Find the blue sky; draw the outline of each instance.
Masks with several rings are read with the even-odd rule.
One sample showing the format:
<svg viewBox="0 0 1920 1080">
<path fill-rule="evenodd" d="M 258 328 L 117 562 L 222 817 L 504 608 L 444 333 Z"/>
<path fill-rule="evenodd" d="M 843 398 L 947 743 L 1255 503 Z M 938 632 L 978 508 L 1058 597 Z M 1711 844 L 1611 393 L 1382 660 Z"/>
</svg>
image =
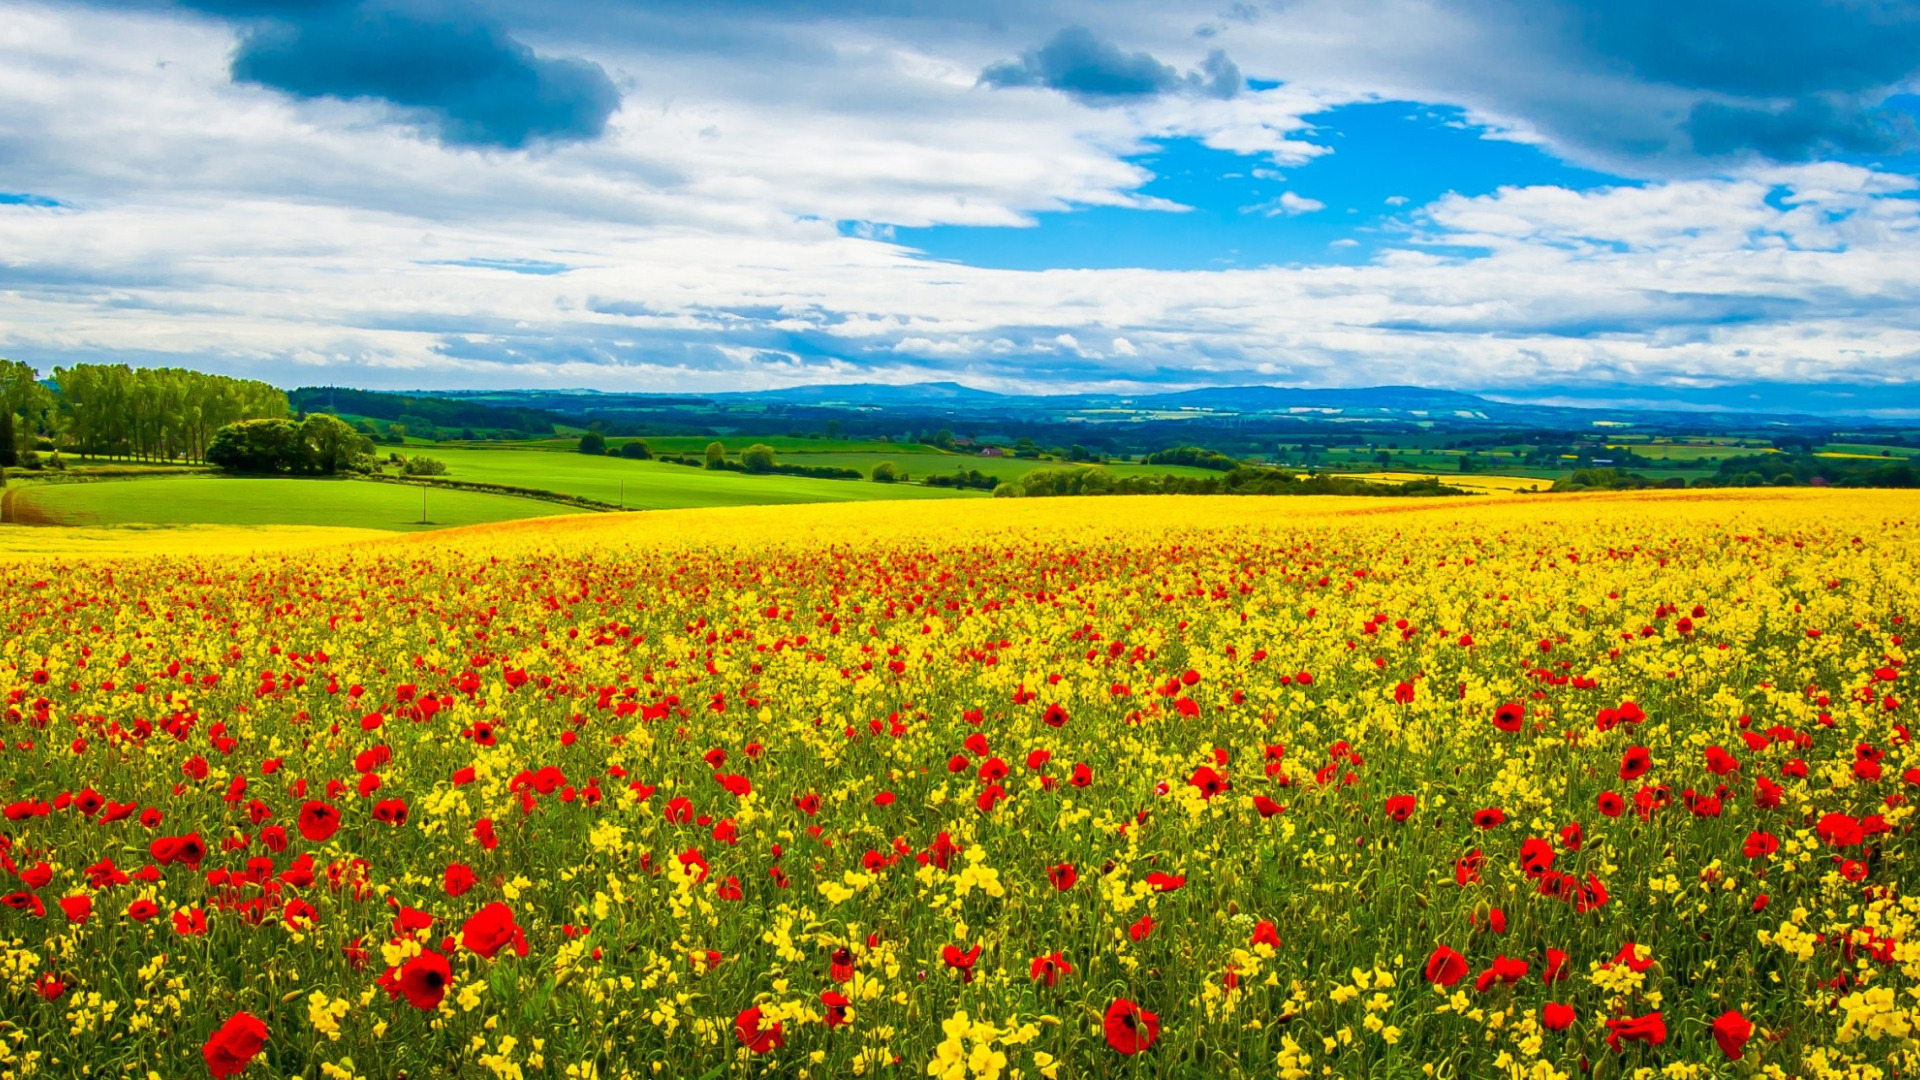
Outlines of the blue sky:
<svg viewBox="0 0 1920 1080">
<path fill-rule="evenodd" d="M 1414 383 L 1521 396 L 1632 397 L 1637 389 L 1906 383 L 1920 367 L 1920 8 L 1872 0 L 592 0 L 560 6 L 525 0 L 0 0 L 0 45 L 0 354 L 48 367 L 77 360 L 180 363 L 272 379 L 387 387 L 570 386 L 671 392 L 828 382 L 946 380 L 1017 391 Z"/>
<path fill-rule="evenodd" d="M 1488 195 L 1502 186 L 1554 185 L 1577 191 L 1636 183 L 1631 179 L 1569 164 L 1537 146 L 1492 137 L 1457 108 L 1394 101 L 1345 105 L 1304 118 L 1313 125 L 1302 137 L 1329 151 L 1294 167 L 1278 168 L 1258 158 L 1210 148 L 1193 137 L 1166 139 L 1131 160 L 1153 175 L 1139 192 L 1180 204 L 1182 211 L 1086 208 L 1036 214 L 1033 228 L 940 227 L 896 230 L 896 238 L 934 258 L 1011 269 L 1150 267 L 1175 271 L 1315 263 L 1366 263 L 1384 247 L 1406 242 L 1414 210 L 1446 194 Z M 1279 202 L 1289 193 L 1304 201 L 1291 205 Z"/>
</svg>

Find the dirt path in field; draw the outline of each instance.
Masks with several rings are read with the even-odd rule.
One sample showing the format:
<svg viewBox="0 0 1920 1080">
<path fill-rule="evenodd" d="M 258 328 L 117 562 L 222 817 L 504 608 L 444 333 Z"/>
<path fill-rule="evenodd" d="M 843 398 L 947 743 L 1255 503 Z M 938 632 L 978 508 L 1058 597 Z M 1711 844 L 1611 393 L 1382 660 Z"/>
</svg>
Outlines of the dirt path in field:
<svg viewBox="0 0 1920 1080">
<path fill-rule="evenodd" d="M 19 500 L 15 498 L 23 493 L 22 489 L 10 488 L 0 493 L 0 524 L 34 526 L 49 526 L 59 524 L 24 500 Z"/>
</svg>

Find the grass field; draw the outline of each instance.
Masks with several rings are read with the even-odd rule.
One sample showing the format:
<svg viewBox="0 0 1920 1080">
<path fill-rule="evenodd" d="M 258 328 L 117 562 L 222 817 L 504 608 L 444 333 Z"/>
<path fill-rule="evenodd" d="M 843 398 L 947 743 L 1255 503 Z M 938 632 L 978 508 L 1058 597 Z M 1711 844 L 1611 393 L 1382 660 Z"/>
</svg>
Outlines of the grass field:
<svg viewBox="0 0 1920 1080">
<path fill-rule="evenodd" d="M 929 445 L 913 443 L 894 443 L 874 440 L 811 439 L 784 435 L 676 435 L 672 436 L 645 436 L 636 440 L 625 437 L 608 438 L 609 446 L 618 447 L 630 441 L 643 441 L 653 453 L 700 456 L 710 442 L 720 441 L 730 456 L 737 458 L 740 452 L 750 445 L 761 443 L 771 446 L 780 454 L 861 453 L 877 453 L 954 456 Z M 511 445 L 557 452 L 576 452 L 577 438 L 549 438 Z"/>
<path fill-rule="evenodd" d="M 649 461 L 525 450 L 439 448 L 426 455 L 447 463 L 449 479 L 537 488 L 638 509 L 665 509 L 741 505 L 763 505 L 957 497 L 957 492 L 906 485 L 779 476 L 756 476 Z"/>
<path fill-rule="evenodd" d="M 22 489 L 15 493 L 15 518 L 32 522 L 76 526 L 162 524 L 323 526 L 392 531 L 416 531 L 576 512 L 563 505 L 533 499 L 359 481 L 193 477 L 168 477 L 160 479 L 48 485 Z M 427 525 L 420 525 L 423 490 L 426 496 Z"/>
</svg>

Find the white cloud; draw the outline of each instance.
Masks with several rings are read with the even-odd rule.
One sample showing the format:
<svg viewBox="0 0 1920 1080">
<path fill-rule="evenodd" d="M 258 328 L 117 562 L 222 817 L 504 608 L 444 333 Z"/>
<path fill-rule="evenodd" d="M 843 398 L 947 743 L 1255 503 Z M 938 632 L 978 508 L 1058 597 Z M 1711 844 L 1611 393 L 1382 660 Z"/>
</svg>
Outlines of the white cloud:
<svg viewBox="0 0 1920 1080">
<path fill-rule="evenodd" d="M 291 103 L 224 78 L 232 31 L 213 21 L 0 2 L 0 152 L 10 164 L 6 187 L 60 198 L 74 210 L 0 207 L 0 356 L 51 362 L 100 357 L 201 364 L 280 379 L 406 386 L 504 384 L 683 390 L 834 380 L 951 378 L 1002 389 L 1124 388 L 1243 381 L 1524 386 L 1559 380 L 1882 377 L 1920 358 L 1920 210 L 1909 178 L 1843 165 L 1775 167 L 1584 193 L 1544 186 L 1441 199 L 1403 215 L 1414 229 L 1365 264 L 1226 270 L 1001 270 L 933 262 L 891 241 L 890 227 L 940 223 L 1013 226 L 1044 210 L 1096 205 L 1174 209 L 1139 193 L 1147 173 L 1122 158 L 1153 139 L 1182 134 L 1292 168 L 1315 154 L 1301 119 L 1330 103 L 1425 90 L 1361 66 L 1325 66 L 1311 52 L 1363 34 L 1386 0 L 1357 0 L 1351 15 L 1317 3 L 1224 31 L 1218 42 L 1253 74 L 1302 73 L 1282 90 L 1090 110 L 1051 94 L 1000 94 L 974 85 L 980 65 L 1009 54 L 1006 39 L 979 25 L 905 42 L 877 23 L 798 28 L 796 40 L 739 64 L 630 44 L 577 45 L 629 86 L 607 140 L 528 155 L 450 151 L 383 123 L 373 106 Z M 1455 13 L 1413 7 L 1373 49 L 1389 59 L 1429 32 L 1428 50 L 1469 33 Z M 1117 6 L 1111 34 L 1191 67 L 1157 8 Z M 1261 212 L 1310 215 L 1325 205 L 1289 190 Z M 514 263 L 555 263 L 564 273 L 512 273 Z"/>
<path fill-rule="evenodd" d="M 1262 203 L 1245 208 L 1245 212 L 1258 213 L 1266 217 L 1295 216 L 1316 212 L 1325 208 L 1325 202 L 1301 196 L 1294 192 L 1288 191 Z"/>
</svg>

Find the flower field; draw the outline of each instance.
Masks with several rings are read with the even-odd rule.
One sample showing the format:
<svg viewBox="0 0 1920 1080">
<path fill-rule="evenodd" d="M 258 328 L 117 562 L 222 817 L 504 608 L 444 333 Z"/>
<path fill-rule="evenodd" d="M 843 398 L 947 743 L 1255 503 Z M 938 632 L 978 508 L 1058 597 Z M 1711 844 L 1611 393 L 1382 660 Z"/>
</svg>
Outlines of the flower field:
<svg viewBox="0 0 1920 1080">
<path fill-rule="evenodd" d="M 0 1077 L 873 1077 L 1902 1077 L 1920 1068 L 1920 849 L 1912 830 L 1920 772 L 1904 640 L 1920 607 L 1920 500 L 1899 493 L 1772 492 L 1432 501 L 1116 498 L 734 509 L 524 522 L 322 549 L 109 560 L 42 554 L 0 568 Z"/>
</svg>

